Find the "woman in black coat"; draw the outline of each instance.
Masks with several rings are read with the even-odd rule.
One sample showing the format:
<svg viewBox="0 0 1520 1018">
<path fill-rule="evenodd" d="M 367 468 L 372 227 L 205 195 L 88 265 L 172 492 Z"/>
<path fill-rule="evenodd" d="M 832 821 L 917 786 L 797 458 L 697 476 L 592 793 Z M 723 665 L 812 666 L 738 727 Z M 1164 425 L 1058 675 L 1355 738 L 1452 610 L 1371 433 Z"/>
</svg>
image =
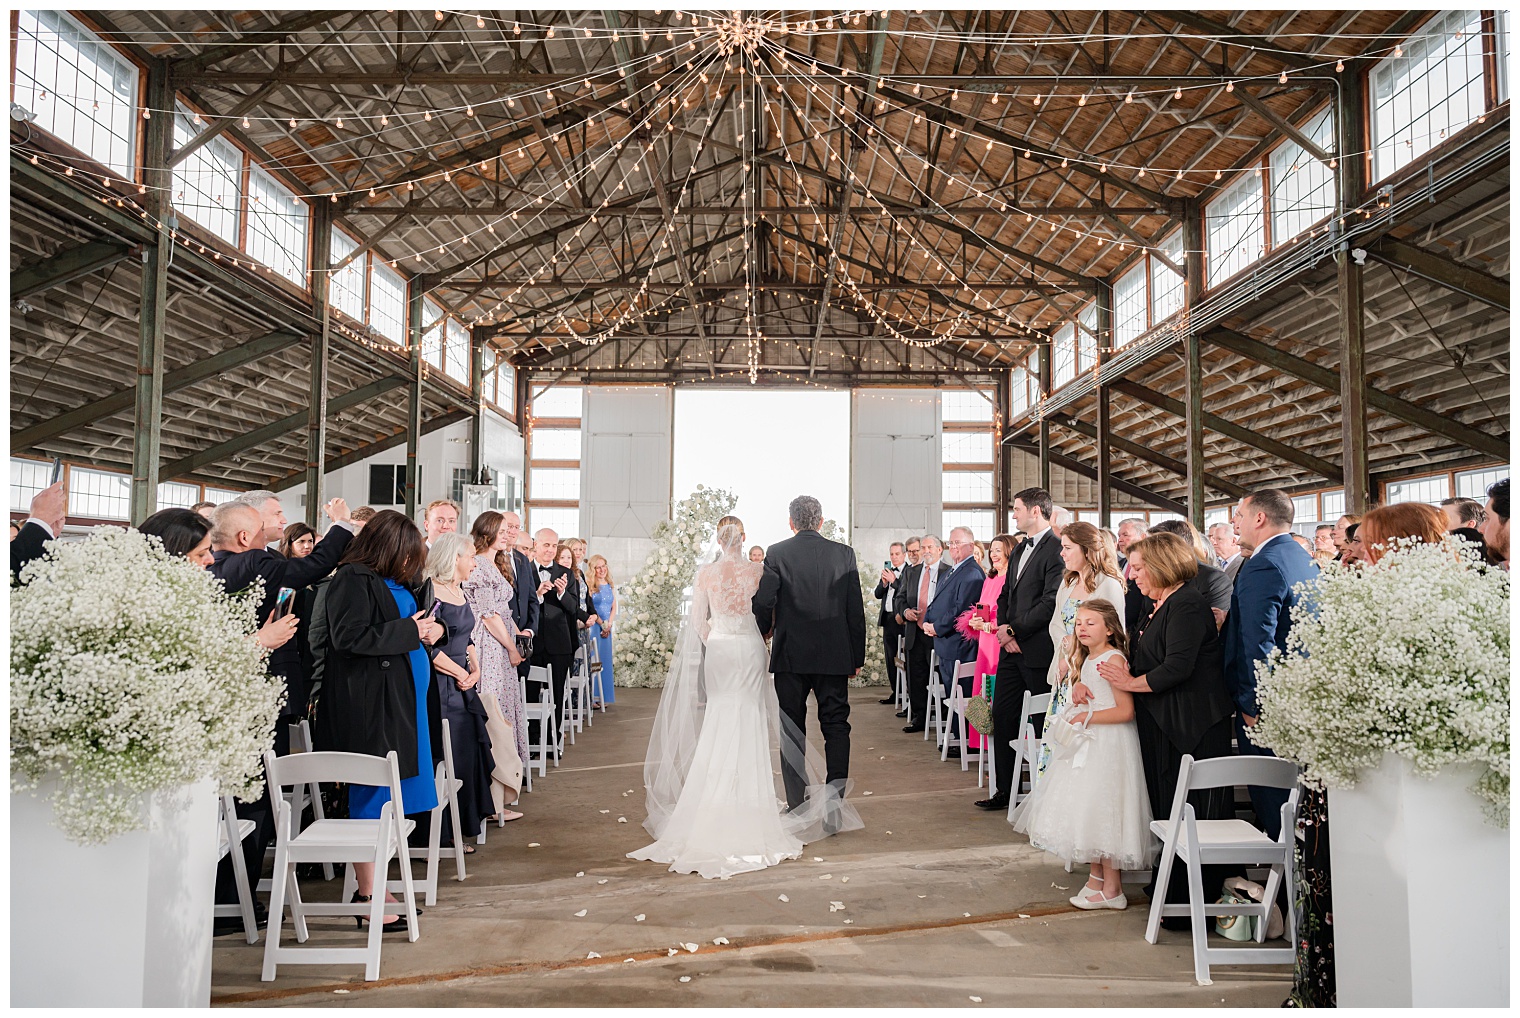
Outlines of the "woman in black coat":
<svg viewBox="0 0 1520 1018">
<path fill-rule="evenodd" d="M 1157 605 L 1144 628 L 1133 640 L 1128 664 L 1116 659 L 1098 664 L 1100 674 L 1114 687 L 1135 694 L 1136 722 L 1152 817 L 1163 820 L 1171 815 L 1182 757 L 1190 753 L 1196 760 L 1231 754 L 1233 706 L 1223 680 L 1223 647 L 1210 605 L 1187 583 L 1197 574 L 1198 562 L 1188 542 L 1175 534 L 1159 533 L 1134 543 L 1129 550 L 1130 579 Z M 1233 815 L 1232 788 L 1193 792 L 1189 797 L 1199 819 L 1226 819 Z M 1214 901 L 1229 870 L 1205 868 L 1205 900 Z M 1186 900 L 1186 875 L 1176 870 L 1169 887 L 1179 902 Z M 1090 695 L 1079 687 L 1072 699 L 1083 703 Z"/>
</svg>

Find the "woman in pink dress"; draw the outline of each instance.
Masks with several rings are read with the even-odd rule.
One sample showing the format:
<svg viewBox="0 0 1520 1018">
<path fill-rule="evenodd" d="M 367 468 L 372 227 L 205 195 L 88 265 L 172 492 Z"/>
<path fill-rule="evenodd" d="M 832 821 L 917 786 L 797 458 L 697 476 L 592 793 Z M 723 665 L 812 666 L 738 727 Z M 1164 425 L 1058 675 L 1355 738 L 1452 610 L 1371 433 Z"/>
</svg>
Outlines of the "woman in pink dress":
<svg viewBox="0 0 1520 1018">
<path fill-rule="evenodd" d="M 1000 646 L 995 634 L 997 605 L 1004 584 L 1006 571 L 1014 549 L 1014 541 L 1009 535 L 998 535 L 987 545 L 990 567 L 977 603 L 986 607 L 986 620 L 973 619 L 969 624 L 977 632 L 978 652 L 973 688 L 973 695 L 983 694 L 984 675 L 997 673 Z M 968 746 L 972 749 L 983 750 L 985 739 L 973 727 L 968 733 Z"/>
</svg>

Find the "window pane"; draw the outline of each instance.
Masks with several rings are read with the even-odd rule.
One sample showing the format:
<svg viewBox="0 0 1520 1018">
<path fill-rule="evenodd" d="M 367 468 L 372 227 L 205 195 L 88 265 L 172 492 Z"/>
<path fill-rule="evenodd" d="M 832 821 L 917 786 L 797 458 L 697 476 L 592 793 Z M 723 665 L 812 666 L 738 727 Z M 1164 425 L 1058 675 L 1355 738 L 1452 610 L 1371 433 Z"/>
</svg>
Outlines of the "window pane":
<svg viewBox="0 0 1520 1018">
<path fill-rule="evenodd" d="M 1069 323 L 1057 329 L 1053 336 L 1052 345 L 1053 360 L 1052 365 L 1052 383 L 1056 388 L 1075 378 L 1075 326 Z"/>
<path fill-rule="evenodd" d="M 1206 510 L 1205 517 L 1205 532 L 1211 527 L 1217 524 L 1230 524 L 1232 521 L 1232 510 L 1228 507 L 1218 509 Z"/>
<path fill-rule="evenodd" d="M 1479 11 L 1451 11 L 1435 17 L 1420 33 L 1403 43 L 1403 56 L 1390 56 L 1374 67 L 1371 76 L 1374 177 L 1380 179 L 1403 167 L 1476 119 L 1484 110 L 1483 51 Z"/>
<path fill-rule="evenodd" d="M 12 511 L 28 511 L 32 498 L 49 484 L 52 464 L 47 461 L 41 461 L 11 458 L 11 503 Z"/>
<path fill-rule="evenodd" d="M 1100 526 L 1101 514 L 1095 510 L 1079 510 L 1075 512 L 1076 521 L 1089 523 L 1096 527 Z"/>
<path fill-rule="evenodd" d="M 530 495 L 533 500 L 578 500 L 580 493 L 580 469 L 542 468 L 530 469 Z"/>
<path fill-rule="evenodd" d="M 579 419 L 582 415 L 582 390 L 578 387 L 570 387 L 554 386 L 546 391 L 536 392 L 532 397 L 531 414 L 537 418 L 570 418 Z"/>
<path fill-rule="evenodd" d="M 534 533 L 543 528 L 553 529 L 560 538 L 574 536 L 580 532 L 579 509 L 573 508 L 528 507 L 528 528 Z"/>
<path fill-rule="evenodd" d="M 451 318 L 448 322 L 446 334 L 444 372 L 449 376 L 468 385 L 471 379 L 470 331 L 456 320 Z"/>
<path fill-rule="evenodd" d="M 424 362 L 436 368 L 442 368 L 444 323 L 442 310 L 430 300 L 424 300 L 422 313 L 423 329 L 421 356 Z"/>
<path fill-rule="evenodd" d="M 1438 504 L 1449 496 L 1448 477 L 1444 474 L 1431 477 L 1420 478 L 1388 484 L 1386 503 L 1390 505 L 1405 502 L 1426 502 L 1432 504 Z"/>
<path fill-rule="evenodd" d="M 1097 353 L 1098 313 L 1096 300 L 1082 308 L 1078 315 L 1077 344 L 1077 361 L 1076 368 L 1078 372 L 1090 370 L 1097 364 Z"/>
<path fill-rule="evenodd" d="M 1113 291 L 1116 347 L 1126 345 L 1147 330 L 1147 311 L 1146 264 L 1143 258 L 1136 266 L 1115 281 Z"/>
<path fill-rule="evenodd" d="M 1499 466 L 1485 469 L 1462 472 L 1456 475 L 1456 495 L 1472 498 L 1486 502 L 1488 486 L 1509 476 L 1508 466 Z"/>
<path fill-rule="evenodd" d="M 1344 514 L 1345 500 L 1344 490 L 1323 492 L 1321 497 L 1324 520 L 1336 520 Z"/>
<path fill-rule="evenodd" d="M 242 154 L 232 143 L 222 138 L 216 138 L 194 151 L 173 169 L 173 206 L 192 220 L 232 246 L 238 244 L 238 220 L 240 205 Z M 189 143 L 206 125 L 195 125 L 192 113 L 181 106 L 175 120 L 175 145 L 180 148 Z"/>
<path fill-rule="evenodd" d="M 1274 246 L 1287 243 L 1333 213 L 1336 201 L 1333 170 L 1290 139 L 1273 150 L 1270 159 L 1270 188 Z M 1334 150 L 1332 111 L 1328 108 L 1304 126 L 1302 132 L 1328 152 Z"/>
<path fill-rule="evenodd" d="M 1263 252 L 1264 236 L 1262 181 L 1254 172 L 1246 172 L 1220 194 L 1206 209 L 1206 239 L 1208 285 L 1212 286 L 1234 275 L 1259 258 Z"/>
<path fill-rule="evenodd" d="M 941 393 L 941 417 L 942 421 L 965 422 L 991 422 L 993 415 L 993 405 L 990 392 L 984 396 L 974 391 L 960 390 L 947 390 Z"/>
<path fill-rule="evenodd" d="M 942 476 L 942 502 L 951 503 L 968 503 L 991 502 L 993 498 L 992 472 L 988 471 L 943 471 Z"/>
<path fill-rule="evenodd" d="M 216 488 L 207 486 L 204 490 L 204 500 L 219 505 L 238 497 L 242 492 L 233 490 Z"/>
<path fill-rule="evenodd" d="M 1293 497 L 1292 502 L 1294 509 L 1294 524 L 1302 523 L 1318 522 L 1319 518 L 1318 500 L 1317 495 L 1309 495 Z"/>
<path fill-rule="evenodd" d="M 198 485 L 179 482 L 161 482 L 158 487 L 157 504 L 157 509 L 176 508 L 189 508 L 200 500 L 200 489 Z"/>
<path fill-rule="evenodd" d="M 1148 525 L 1153 526 L 1160 522 L 1168 520 L 1182 520 L 1185 518 L 1178 514 L 1159 511 L 1152 511 L 1147 514 L 1148 518 Z"/>
<path fill-rule="evenodd" d="M 331 304 L 360 323 L 365 322 L 365 278 L 369 256 L 367 251 L 331 275 Z M 350 255 L 359 245 L 345 233 L 334 226 L 331 243 L 331 264 L 338 264 Z"/>
<path fill-rule="evenodd" d="M 405 309 L 407 297 L 407 285 L 404 278 L 379 260 L 375 258 L 371 263 L 370 298 L 370 324 L 380 336 L 398 343 L 404 342 L 406 337 L 406 326 Z"/>
<path fill-rule="evenodd" d="M 1182 309 L 1185 289 L 1183 276 L 1175 272 L 1157 258 L 1150 256 L 1151 286 L 1151 321 L 1158 325 Z M 1177 230 L 1158 246 L 1168 260 L 1179 267 L 1184 267 L 1183 230 Z"/>
<path fill-rule="evenodd" d="M 133 179 L 137 109 L 137 71 L 133 66 L 68 15 L 57 11 L 21 11 L 17 15 L 13 100 L 36 115 L 34 126 L 50 133 L 127 179 Z"/>
<path fill-rule="evenodd" d="M 974 539 L 985 542 L 996 536 L 995 525 L 995 512 L 991 510 L 949 510 L 942 512 L 942 539 L 948 542 L 950 530 L 958 526 L 964 526 L 971 529 Z M 947 553 L 944 559 L 948 565 L 949 558 Z"/>
<path fill-rule="evenodd" d="M 503 359 L 498 362 L 497 404 L 515 413 L 516 385 L 516 371 L 514 366 Z"/>
<path fill-rule="evenodd" d="M 577 429 L 532 429 L 531 434 L 531 457 L 536 460 L 579 460 L 581 455 L 582 432 Z M 535 490 L 535 495 L 541 494 Z"/>
<path fill-rule="evenodd" d="M 1028 372 L 1023 366 L 1012 368 L 1010 379 L 1010 406 L 1011 416 L 1016 418 L 1029 408 L 1031 402 L 1028 387 Z"/>
<path fill-rule="evenodd" d="M 267 172 L 254 166 L 250 173 L 246 250 L 252 257 L 299 286 L 306 287 L 308 206 Z"/>
<path fill-rule="evenodd" d="M 992 435 L 987 432 L 942 432 L 942 457 L 944 463 L 965 463 L 988 464 L 993 463 Z"/>
<path fill-rule="evenodd" d="M 104 519 L 128 520 L 130 501 L 130 477 L 126 475 L 76 467 L 69 470 L 69 514 Z"/>
</svg>

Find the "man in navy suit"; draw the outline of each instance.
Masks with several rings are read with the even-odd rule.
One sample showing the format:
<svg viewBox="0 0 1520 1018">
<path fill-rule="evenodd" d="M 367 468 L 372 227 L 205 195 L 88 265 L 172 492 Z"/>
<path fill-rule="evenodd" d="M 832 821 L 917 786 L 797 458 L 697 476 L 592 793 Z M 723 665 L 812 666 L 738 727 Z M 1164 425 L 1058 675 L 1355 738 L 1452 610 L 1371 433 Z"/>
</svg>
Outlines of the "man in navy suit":
<svg viewBox="0 0 1520 1018">
<path fill-rule="evenodd" d="M 514 545 L 510 557 L 514 569 L 513 594 L 510 604 L 514 623 L 523 635 L 533 636 L 538 630 L 541 611 L 540 601 L 537 595 L 538 577 L 530 557 L 516 548 L 523 533 L 519 515 L 511 511 L 503 513 L 502 527 Z M 525 658 L 518 668 L 520 676 L 526 676 L 531 661 Z"/>
<path fill-rule="evenodd" d="M 955 626 L 956 619 L 978 601 L 986 575 L 972 556 L 974 537 L 969 527 L 954 527 L 949 533 L 948 549 L 952 565 L 950 571 L 940 579 L 933 598 L 925 612 L 922 627 L 925 634 L 933 638 L 940 669 L 940 680 L 947 694 L 952 689 L 957 663 L 975 661 L 978 643 L 964 638 Z M 962 682 L 963 693 L 971 694 L 971 682 L 969 678 Z M 952 747 L 949 752 L 951 756 L 959 756 L 958 747 Z"/>
<path fill-rule="evenodd" d="M 1259 714 L 1255 670 L 1257 663 L 1265 660 L 1274 648 L 1285 648 L 1292 623 L 1291 609 L 1307 596 L 1296 588 L 1299 583 L 1313 582 L 1320 574 L 1309 553 L 1292 539 L 1290 530 L 1295 515 L 1291 498 L 1282 490 L 1266 489 L 1248 495 L 1235 510 L 1234 525 L 1241 547 L 1251 553 L 1236 575 L 1229 614 L 1223 631 L 1225 681 L 1237 709 L 1236 736 L 1238 752 L 1244 755 L 1274 755 L 1250 741 L 1245 731 L 1255 725 Z M 1280 811 L 1288 796 L 1288 790 L 1251 786 L 1250 793 L 1259 825 L 1272 839 L 1277 837 L 1281 826 Z"/>
</svg>

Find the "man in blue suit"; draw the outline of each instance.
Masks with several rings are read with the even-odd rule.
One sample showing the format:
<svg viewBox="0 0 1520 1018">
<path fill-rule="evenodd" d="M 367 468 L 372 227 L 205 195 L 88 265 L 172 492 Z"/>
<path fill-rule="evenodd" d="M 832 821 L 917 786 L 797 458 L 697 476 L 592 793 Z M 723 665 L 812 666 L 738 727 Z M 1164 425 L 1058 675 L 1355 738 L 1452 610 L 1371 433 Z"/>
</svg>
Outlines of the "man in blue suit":
<svg viewBox="0 0 1520 1018">
<path fill-rule="evenodd" d="M 1257 663 L 1266 660 L 1273 648 L 1285 648 L 1292 623 L 1291 609 L 1305 597 L 1296 585 L 1314 581 L 1320 573 L 1308 552 L 1292 539 L 1290 532 L 1294 517 L 1293 501 L 1284 491 L 1268 488 L 1245 497 L 1235 511 L 1234 524 L 1241 548 L 1251 553 L 1236 575 L 1229 615 L 1224 626 L 1224 671 L 1226 684 L 1237 709 L 1236 734 L 1238 752 L 1244 755 L 1274 755 L 1250 741 L 1245 731 L 1256 724 L 1259 712 L 1255 671 Z M 1288 796 L 1288 790 L 1253 787 L 1249 789 L 1259 826 L 1274 839 L 1280 831 L 1280 811 Z"/>
<path fill-rule="evenodd" d="M 972 556 L 974 536 L 968 527 L 956 527 L 949 531 L 947 548 L 952 566 L 950 572 L 941 578 L 922 622 L 922 630 L 934 639 L 934 649 L 938 657 L 941 683 L 948 695 L 954 681 L 956 665 L 961 662 L 975 661 L 978 643 L 964 638 L 955 628 L 956 619 L 978 601 L 986 575 Z M 971 694 L 971 679 L 966 679 L 962 684 L 963 693 Z M 951 747 L 948 755 L 959 756 L 959 747 Z"/>
</svg>

